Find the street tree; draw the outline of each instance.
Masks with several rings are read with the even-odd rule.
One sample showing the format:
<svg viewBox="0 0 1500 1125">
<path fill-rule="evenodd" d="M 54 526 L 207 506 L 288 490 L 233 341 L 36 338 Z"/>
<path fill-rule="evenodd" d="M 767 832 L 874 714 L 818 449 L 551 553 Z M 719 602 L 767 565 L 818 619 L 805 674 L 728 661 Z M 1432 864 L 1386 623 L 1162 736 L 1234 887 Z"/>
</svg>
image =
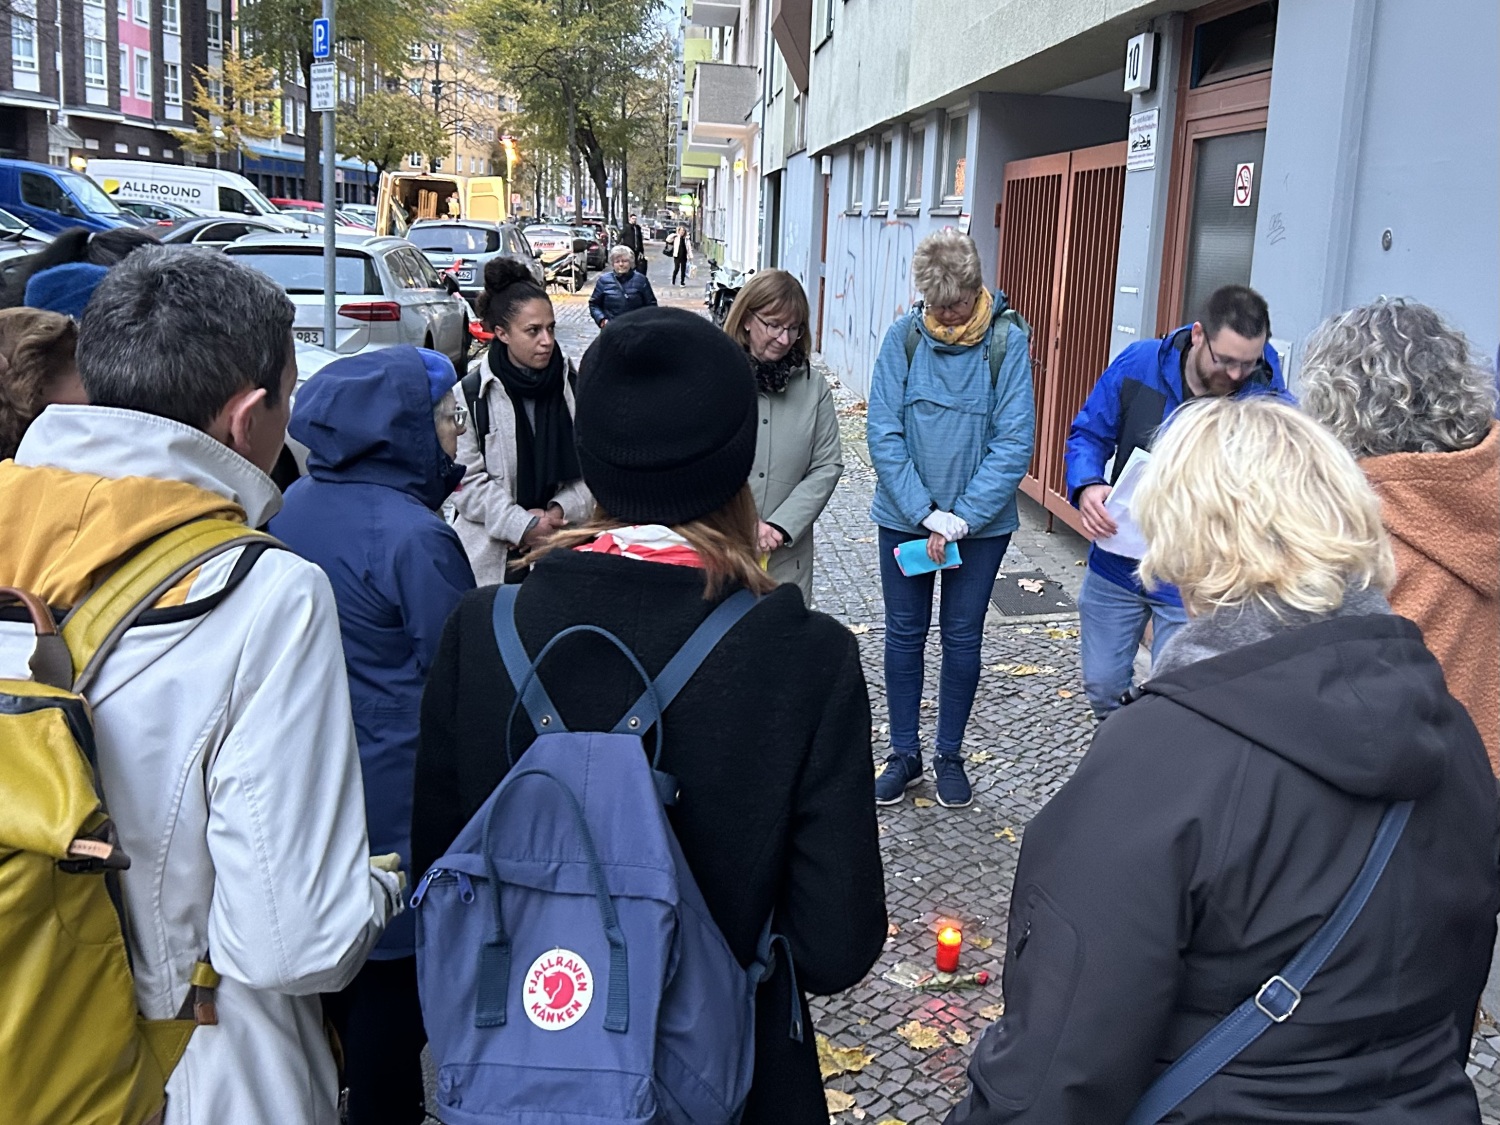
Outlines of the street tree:
<svg viewBox="0 0 1500 1125">
<path fill-rule="evenodd" d="M 277 118 L 276 104 L 283 94 L 274 66 L 263 59 L 226 49 L 220 66 L 196 68 L 192 83 L 192 95 L 188 105 L 191 115 L 192 129 L 172 131 L 182 148 L 197 155 L 213 155 L 216 160 L 225 153 L 242 154 L 249 151 L 249 140 L 271 140 L 281 133 L 281 125 Z"/>
<path fill-rule="evenodd" d="M 623 70 L 638 66 L 650 44 L 651 30 L 663 0 L 467 0 L 465 17 L 496 79 L 519 95 L 523 115 L 538 117 L 541 131 L 561 135 L 567 150 L 575 198 L 575 218 L 582 217 L 582 164 L 586 164 L 602 206 L 606 203 L 607 161 L 610 139 L 605 123 L 614 123 L 619 101 L 611 98 Z"/>
<path fill-rule="evenodd" d="M 341 43 L 357 42 L 361 62 L 389 73 L 400 73 L 411 43 L 420 37 L 425 18 L 425 0 L 336 0 L 335 31 Z M 256 54 L 270 61 L 280 73 L 310 74 L 312 63 L 312 21 L 322 16 L 322 0 L 245 0 L 239 5 L 237 19 L 242 36 Z M 311 113 L 305 139 L 305 177 L 307 198 L 321 199 L 322 113 Z"/>
<path fill-rule="evenodd" d="M 443 122 L 424 104 L 407 92 L 373 91 L 353 105 L 341 107 L 337 117 L 337 148 L 345 156 L 374 166 L 378 174 L 383 174 L 408 154 L 419 153 L 430 160 L 447 152 L 450 138 Z"/>
</svg>

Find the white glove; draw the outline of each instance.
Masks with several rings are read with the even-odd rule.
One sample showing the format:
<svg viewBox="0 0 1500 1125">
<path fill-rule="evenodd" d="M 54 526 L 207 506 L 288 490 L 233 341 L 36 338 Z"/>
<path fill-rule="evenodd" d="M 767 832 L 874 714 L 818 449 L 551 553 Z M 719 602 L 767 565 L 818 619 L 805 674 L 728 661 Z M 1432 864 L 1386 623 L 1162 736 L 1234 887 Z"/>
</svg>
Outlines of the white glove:
<svg viewBox="0 0 1500 1125">
<path fill-rule="evenodd" d="M 923 526 L 951 542 L 962 539 L 970 532 L 967 523 L 962 519 L 951 513 L 942 511 L 933 511 L 922 522 Z"/>
<path fill-rule="evenodd" d="M 405 871 L 400 868 L 400 856 L 394 852 L 387 855 L 370 857 L 370 871 L 386 896 L 388 908 L 388 918 L 394 918 L 405 910 L 407 881 Z"/>
</svg>

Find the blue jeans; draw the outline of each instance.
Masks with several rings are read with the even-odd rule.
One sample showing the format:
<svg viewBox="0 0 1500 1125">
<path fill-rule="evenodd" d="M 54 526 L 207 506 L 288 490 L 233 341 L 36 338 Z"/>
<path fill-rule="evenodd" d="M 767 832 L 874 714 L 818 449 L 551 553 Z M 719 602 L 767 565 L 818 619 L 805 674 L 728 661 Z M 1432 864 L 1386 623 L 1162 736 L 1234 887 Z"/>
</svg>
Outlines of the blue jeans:
<svg viewBox="0 0 1500 1125">
<path fill-rule="evenodd" d="M 880 570 L 885 608 L 885 678 L 892 750 L 896 752 L 920 756 L 919 723 L 924 674 L 924 650 L 931 622 L 936 573 L 942 573 L 942 592 L 939 621 L 942 647 L 936 749 L 939 755 L 959 755 L 979 679 L 984 621 L 997 573 L 1011 536 L 964 539 L 958 543 L 962 565 L 954 569 L 908 577 L 902 574 L 893 556 L 894 549 L 915 536 L 881 527 L 878 534 Z"/>
<path fill-rule="evenodd" d="M 1154 599 L 1120 586 L 1090 569 L 1085 576 L 1079 596 L 1081 661 L 1084 689 L 1096 717 L 1102 719 L 1119 706 L 1119 699 L 1132 687 L 1134 659 L 1149 618 L 1152 623 L 1152 658 L 1154 663 L 1168 640 L 1187 620 L 1182 606 Z"/>
</svg>

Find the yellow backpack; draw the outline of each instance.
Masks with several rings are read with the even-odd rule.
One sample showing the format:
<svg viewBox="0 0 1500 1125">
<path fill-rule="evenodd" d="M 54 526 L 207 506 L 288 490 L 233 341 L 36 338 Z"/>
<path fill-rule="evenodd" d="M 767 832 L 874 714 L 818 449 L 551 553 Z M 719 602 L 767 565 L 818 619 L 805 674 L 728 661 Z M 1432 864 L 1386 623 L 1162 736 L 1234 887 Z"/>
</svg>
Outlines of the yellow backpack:
<svg viewBox="0 0 1500 1125">
<path fill-rule="evenodd" d="M 165 1112 L 165 1084 L 197 1026 L 217 1022 L 213 991 L 219 980 L 205 956 L 192 967 L 190 992 L 174 1020 L 146 1020 L 137 1011 L 118 876 L 129 867 L 99 786 L 88 688 L 113 646 L 141 614 L 210 558 L 250 543 L 256 556 L 275 540 L 230 521 L 205 518 L 164 534 L 133 555 L 57 626 L 48 607 L 28 592 L 0 587 L 0 601 L 22 603 L 37 631 L 28 680 L 0 680 L 0 1066 L 0 1121 L 10 1125 L 147 1125 Z"/>
</svg>

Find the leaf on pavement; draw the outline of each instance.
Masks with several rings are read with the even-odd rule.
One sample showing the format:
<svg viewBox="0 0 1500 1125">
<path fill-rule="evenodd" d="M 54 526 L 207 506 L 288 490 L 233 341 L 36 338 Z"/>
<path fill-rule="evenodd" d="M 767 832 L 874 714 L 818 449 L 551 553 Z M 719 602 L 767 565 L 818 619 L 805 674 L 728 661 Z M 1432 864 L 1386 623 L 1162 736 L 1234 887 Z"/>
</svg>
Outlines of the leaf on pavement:
<svg viewBox="0 0 1500 1125">
<path fill-rule="evenodd" d="M 915 797 L 912 803 L 918 808 L 930 808 L 935 806 L 936 802 L 931 799 L 923 797 Z"/>
<path fill-rule="evenodd" d="M 1077 560 L 1072 564 L 1076 567 L 1081 567 L 1086 565 L 1086 560 Z"/>
<path fill-rule="evenodd" d="M 1075 693 L 1072 691 L 1065 689 L 1059 689 L 1057 693 L 1058 696 L 1065 699 L 1069 699 L 1073 697 Z"/>
<path fill-rule="evenodd" d="M 969 938 L 969 944 L 979 950 L 988 950 L 993 944 L 993 938 L 980 935 Z"/>
<path fill-rule="evenodd" d="M 863 635 L 870 632 L 871 626 L 867 624 L 850 625 L 849 631 L 855 635 Z"/>
<path fill-rule="evenodd" d="M 899 1119 L 888 1118 L 879 1122 L 878 1125 L 907 1125 L 907 1122 Z"/>
<path fill-rule="evenodd" d="M 980 1018 L 992 1023 L 1004 1014 L 1005 1007 L 1003 1002 L 986 1006 L 978 1010 L 977 1014 Z"/>
<path fill-rule="evenodd" d="M 894 923 L 888 923 L 888 937 L 896 937 L 900 932 L 900 928 L 898 924 Z"/>
<path fill-rule="evenodd" d="M 1047 635 L 1053 639 L 1066 639 L 1077 638 L 1080 634 L 1078 629 L 1074 628 L 1048 628 Z"/>
<path fill-rule="evenodd" d="M 858 1046 L 846 1048 L 835 1047 L 825 1035 L 816 1035 L 817 1052 L 821 1076 L 825 1079 L 842 1074 L 860 1072 L 875 1059 L 875 1055 Z"/>
<path fill-rule="evenodd" d="M 1026 591 L 1037 594 L 1041 594 L 1045 587 L 1044 581 L 1036 579 L 1018 579 L 1016 583 L 1019 588 Z"/>
<path fill-rule="evenodd" d="M 990 751 L 976 751 L 968 755 L 968 759 L 971 763 L 982 764 L 993 760 L 994 756 Z"/>
<path fill-rule="evenodd" d="M 896 1034 L 912 1047 L 919 1050 L 931 1050 L 943 1046 L 945 1041 L 941 1032 L 937 1029 L 924 1025 L 915 1019 L 896 1029 Z"/>
<path fill-rule="evenodd" d="M 1058 670 L 1051 666 L 1023 663 L 1000 663 L 990 666 L 991 671 L 1000 672 L 1010 676 L 1021 677 L 1053 674 Z"/>
<path fill-rule="evenodd" d="M 1007 826 L 999 830 L 994 832 L 994 839 L 1003 839 L 1013 843 L 1018 841 L 1016 835 L 1011 827 Z"/>
<path fill-rule="evenodd" d="M 952 1042 L 957 1045 L 967 1045 L 972 1040 L 970 1035 L 964 1028 L 956 1027 L 949 1030 L 949 1037 Z"/>
<path fill-rule="evenodd" d="M 853 1108 L 855 1101 L 854 1096 L 846 1092 L 837 1090 L 825 1090 L 826 1107 L 830 1115 L 840 1113 Z"/>
</svg>

